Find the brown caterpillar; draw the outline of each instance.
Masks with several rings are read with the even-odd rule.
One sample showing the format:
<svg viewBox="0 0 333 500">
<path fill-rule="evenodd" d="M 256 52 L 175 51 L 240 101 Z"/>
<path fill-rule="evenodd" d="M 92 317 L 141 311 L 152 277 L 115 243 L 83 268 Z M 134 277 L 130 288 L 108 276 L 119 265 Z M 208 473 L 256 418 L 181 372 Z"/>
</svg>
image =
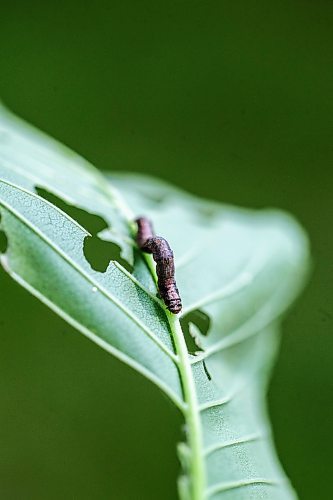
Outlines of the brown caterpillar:
<svg viewBox="0 0 333 500">
<path fill-rule="evenodd" d="M 156 264 L 156 271 L 158 279 L 158 284 L 159 292 L 169 311 L 175 314 L 179 313 L 181 311 L 182 307 L 181 299 L 176 285 L 174 259 L 173 253 L 167 241 L 163 238 L 155 235 L 150 221 L 144 217 L 139 217 L 136 221 L 138 229 L 136 239 L 138 245 L 141 250 L 147 253 L 151 253 Z"/>
</svg>

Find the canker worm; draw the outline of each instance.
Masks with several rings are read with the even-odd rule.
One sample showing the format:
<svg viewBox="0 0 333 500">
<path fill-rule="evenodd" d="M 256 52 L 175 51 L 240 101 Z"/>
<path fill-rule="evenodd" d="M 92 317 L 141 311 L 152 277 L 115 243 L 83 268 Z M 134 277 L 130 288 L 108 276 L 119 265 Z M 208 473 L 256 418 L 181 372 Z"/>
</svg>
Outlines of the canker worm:
<svg viewBox="0 0 333 500">
<path fill-rule="evenodd" d="M 146 217 L 140 217 L 135 220 L 138 228 L 136 239 L 139 248 L 144 252 L 152 254 L 153 258 L 156 263 L 156 272 L 158 279 L 158 286 L 160 295 L 170 312 L 176 314 L 180 312 L 182 308 L 181 300 L 175 279 L 175 273 L 174 256 L 169 244 L 165 239 L 159 236 L 155 236 L 151 222 Z"/>
</svg>

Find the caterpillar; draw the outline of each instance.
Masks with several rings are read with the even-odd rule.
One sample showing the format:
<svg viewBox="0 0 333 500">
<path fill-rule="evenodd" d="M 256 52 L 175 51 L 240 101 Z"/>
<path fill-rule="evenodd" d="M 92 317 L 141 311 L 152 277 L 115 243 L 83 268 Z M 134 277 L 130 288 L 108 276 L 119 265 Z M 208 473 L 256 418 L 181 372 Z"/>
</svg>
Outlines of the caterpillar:
<svg viewBox="0 0 333 500">
<path fill-rule="evenodd" d="M 151 222 L 146 217 L 140 217 L 135 220 L 138 229 L 136 237 L 137 244 L 142 251 L 152 254 L 153 258 L 156 263 L 156 272 L 158 279 L 158 287 L 160 295 L 169 311 L 175 314 L 179 313 L 182 308 L 181 300 L 175 279 L 175 273 L 174 256 L 169 244 L 163 237 L 155 236 Z"/>
</svg>

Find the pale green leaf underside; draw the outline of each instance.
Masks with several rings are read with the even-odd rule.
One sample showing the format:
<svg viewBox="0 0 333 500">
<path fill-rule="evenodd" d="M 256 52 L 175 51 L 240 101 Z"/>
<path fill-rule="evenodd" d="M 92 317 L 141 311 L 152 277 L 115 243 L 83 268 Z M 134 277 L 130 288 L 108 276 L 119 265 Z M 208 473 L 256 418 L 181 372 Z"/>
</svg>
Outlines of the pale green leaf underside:
<svg viewBox="0 0 333 500">
<path fill-rule="evenodd" d="M 301 230 L 290 217 L 277 211 L 249 211 L 200 200 L 159 181 L 140 176 L 112 176 L 107 180 L 83 159 L 44 135 L 28 126 L 1 108 L 0 115 L 0 228 L 8 237 L 8 249 L 1 259 L 4 268 L 22 285 L 79 330 L 107 350 L 135 368 L 157 384 L 183 412 L 188 428 L 188 442 L 180 447 L 180 457 L 184 468 L 179 490 L 183 498 L 261 499 L 292 499 L 294 494 L 276 458 L 265 408 L 265 388 L 278 343 L 278 325 L 280 317 L 297 294 L 304 280 L 308 256 L 307 242 Z M 183 316 L 199 308 L 211 317 L 211 327 L 207 337 L 196 331 L 197 342 L 204 349 L 195 356 L 184 353 L 182 333 L 156 296 L 156 287 L 147 263 L 135 247 L 132 237 L 132 214 L 147 214 L 154 222 L 157 232 L 168 239 L 175 252 L 178 285 L 184 304 Z M 104 218 L 110 227 L 99 236 L 120 244 L 123 257 L 134 264 L 133 274 L 129 274 L 118 262 L 111 261 L 105 274 L 92 270 L 83 253 L 83 244 L 88 232 L 63 212 L 39 196 L 35 187 L 44 188 L 67 201 Z M 203 481 L 196 480 L 195 471 L 202 475 Z"/>
</svg>

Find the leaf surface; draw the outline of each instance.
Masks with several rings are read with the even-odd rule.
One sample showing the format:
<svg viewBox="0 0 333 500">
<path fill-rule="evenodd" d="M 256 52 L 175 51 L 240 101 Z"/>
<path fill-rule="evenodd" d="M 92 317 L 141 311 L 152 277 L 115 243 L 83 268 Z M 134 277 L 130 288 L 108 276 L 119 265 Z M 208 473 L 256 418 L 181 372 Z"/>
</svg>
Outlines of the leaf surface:
<svg viewBox="0 0 333 500">
<path fill-rule="evenodd" d="M 265 396 L 269 375 L 278 346 L 280 318 L 298 293 L 305 279 L 308 259 L 308 244 L 303 232 L 290 216 L 275 210 L 252 211 L 201 200 L 167 184 L 144 176 L 114 174 L 105 178 L 86 161 L 1 108 L 0 115 L 0 228 L 8 238 L 8 248 L 1 258 L 2 265 L 12 277 L 89 338 L 139 371 L 159 386 L 184 414 L 187 440 L 178 448 L 183 470 L 179 485 L 180 496 L 185 499 L 200 500 L 206 498 L 237 499 L 290 499 L 295 497 L 276 457 L 266 410 Z M 153 220 L 156 231 L 170 242 L 175 254 L 177 283 L 185 306 L 179 319 L 167 312 L 158 297 L 151 260 L 137 251 L 133 238 L 133 216 L 148 215 Z M 91 235 L 77 221 L 38 194 L 41 187 L 71 204 L 102 217 L 108 226 L 98 237 L 120 245 L 122 256 L 134 267 L 131 274 L 117 261 L 111 260 L 105 273 L 94 271 L 84 255 L 84 242 Z M 187 327 L 194 338 L 197 347 L 188 353 L 183 332 Z M 198 320 L 206 320 L 206 329 Z"/>
</svg>

